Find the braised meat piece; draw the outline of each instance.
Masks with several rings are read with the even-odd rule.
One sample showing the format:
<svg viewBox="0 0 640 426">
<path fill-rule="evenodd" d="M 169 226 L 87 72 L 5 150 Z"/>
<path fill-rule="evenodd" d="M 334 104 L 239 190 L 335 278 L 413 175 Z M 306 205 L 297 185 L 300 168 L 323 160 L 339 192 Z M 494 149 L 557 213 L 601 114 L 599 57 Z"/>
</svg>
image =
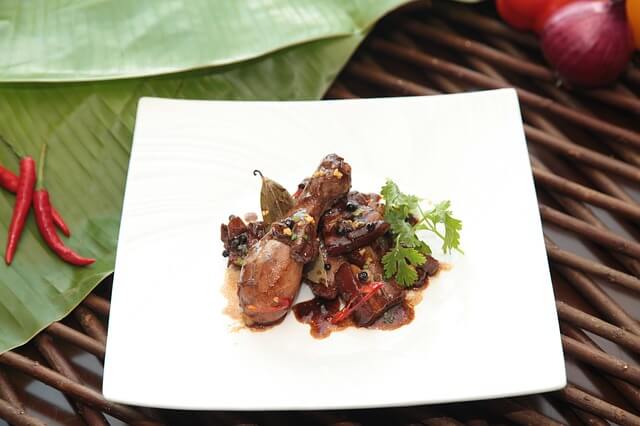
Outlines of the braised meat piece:
<svg viewBox="0 0 640 426">
<path fill-rule="evenodd" d="M 404 300 L 404 291 L 395 283 L 382 281 L 384 284 L 370 299 L 356 308 L 352 315 L 354 322 L 359 326 L 366 326 L 371 324 L 380 317 L 390 308 L 400 303 Z M 340 297 L 345 304 L 354 299 L 362 297 L 363 293 L 361 289 L 371 281 L 368 279 L 360 279 L 364 277 L 363 273 L 370 274 L 366 271 L 348 263 L 344 263 L 337 272 L 335 278 L 336 283 Z"/>
<path fill-rule="evenodd" d="M 238 288 L 238 294 L 245 321 L 248 325 L 267 325 L 281 320 L 289 310 L 300 288 L 303 266 L 315 258 L 318 250 L 317 228 L 321 217 L 337 200 L 344 197 L 351 188 L 351 166 L 334 153 L 324 158 L 320 165 L 297 198 L 294 206 L 284 219 L 271 225 L 271 230 L 256 244 L 249 249 L 242 268 Z"/>
<path fill-rule="evenodd" d="M 381 198 L 378 194 L 366 194 L 353 191 L 344 198 L 338 201 L 323 217 L 322 230 L 322 237 L 329 255 L 336 256 L 351 252 L 359 248 L 370 244 L 379 237 L 386 233 L 390 226 L 384 220 L 384 205 L 380 202 Z"/>
<path fill-rule="evenodd" d="M 228 224 L 221 224 L 221 239 L 224 245 L 223 255 L 228 257 L 228 266 L 232 265 L 241 266 L 243 262 L 244 258 L 247 254 L 250 247 L 254 245 L 264 236 L 266 227 L 262 221 L 245 223 L 239 216 L 230 215 Z"/>
<path fill-rule="evenodd" d="M 436 259 L 429 255 L 430 256 L 426 256 L 427 260 L 424 265 L 421 266 L 415 269 L 418 273 L 418 278 L 414 284 L 413 284 L 412 288 L 420 288 L 424 286 L 428 282 L 428 278 L 435 275 L 439 271 L 440 265 Z"/>
</svg>

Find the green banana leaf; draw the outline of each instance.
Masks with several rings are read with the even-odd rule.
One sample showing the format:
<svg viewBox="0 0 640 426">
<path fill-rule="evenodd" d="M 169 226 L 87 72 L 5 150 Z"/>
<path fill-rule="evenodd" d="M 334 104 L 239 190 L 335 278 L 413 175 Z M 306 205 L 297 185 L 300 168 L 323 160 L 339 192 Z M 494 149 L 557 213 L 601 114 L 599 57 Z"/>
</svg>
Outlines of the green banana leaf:
<svg viewBox="0 0 640 426">
<path fill-rule="evenodd" d="M 105 277 L 113 271 L 117 238 L 137 102 L 141 96 L 202 99 L 317 99 L 321 96 L 363 36 L 353 36 L 334 40 L 316 41 L 306 45 L 285 50 L 247 64 L 186 75 L 106 82 L 41 85 L 0 85 L 0 133 L 17 151 L 37 158 L 42 143 L 47 142 L 48 150 L 45 171 L 45 184 L 51 193 L 52 201 L 68 222 L 73 236 L 66 242 L 81 253 L 99 259 L 93 266 L 82 268 L 69 266 L 52 254 L 41 238 L 32 215 L 28 221 L 13 265 L 0 264 L 0 353 L 22 344 L 50 323 L 63 317 L 74 307 Z M 3 191 L 0 195 L 0 241 L 5 241 L 15 196 Z M 0 146 L 0 163 L 17 172 L 18 161 L 10 149 Z"/>
<path fill-rule="evenodd" d="M 161 76 L 105 81 L 53 83 L 0 83 L 0 135 L 11 144 L 12 150 L 0 143 L 0 164 L 17 172 L 18 160 L 13 151 L 37 157 L 43 142 L 49 144 L 44 179 L 54 204 L 70 225 L 73 236 L 65 242 L 84 255 L 98 258 L 97 263 L 85 268 L 71 267 L 52 254 L 39 235 L 33 216 L 29 218 L 12 266 L 0 265 L 0 353 L 21 345 L 50 324 L 66 315 L 105 277 L 113 271 L 119 224 L 137 103 L 142 96 L 200 99 L 297 100 L 320 98 L 366 34 L 368 27 L 360 27 L 349 35 L 316 40 L 302 44 L 286 43 L 292 46 L 257 58 L 229 65 Z M 98 69 L 95 57 L 85 64 L 79 56 L 56 60 L 48 59 L 3 68 L 5 80 L 52 80 L 78 78 L 123 76 L 127 72 L 138 75 L 159 72 L 152 56 L 135 50 L 128 50 L 134 59 L 125 64 L 100 58 L 106 69 Z M 14 195 L 0 189 L 0 244 L 4 245 L 14 200 Z M 348 9 L 353 15 L 366 4 L 373 7 L 378 0 L 354 2 Z M 102 3 L 96 0 L 89 2 L 49 2 L 56 5 L 64 4 L 71 8 Z M 218 55 L 216 60 L 231 62 L 249 53 L 243 50 L 241 54 Z M 387 0 L 384 7 L 374 8 L 380 14 L 406 0 Z M 176 60 L 172 65 L 182 69 L 202 65 L 194 55 L 190 67 Z M 4 40 L 0 46 L 0 58 L 12 44 Z M 158 23 L 144 22 L 150 31 L 162 24 L 163 17 Z M 370 20 L 355 20 L 360 25 L 369 25 L 378 15 Z M 0 15 L 0 28 L 7 18 L 5 9 Z M 51 75 L 46 74 L 47 66 L 58 64 Z M 22 39 L 20 47 L 26 49 L 29 43 Z M 318 15 L 317 21 L 334 19 Z M 150 46 L 159 41 L 150 37 Z M 307 16 L 298 19 L 314 20 Z M 260 30 L 263 37 L 271 37 Z"/>
<path fill-rule="evenodd" d="M 0 3 L 0 50 L 3 54 L 0 64 L 0 81 L 86 81 L 138 77 L 165 74 L 236 63 L 260 56 L 282 48 L 326 38 L 352 35 L 370 27 L 375 20 L 402 2 L 397 0 L 102 0 L 5 0 Z"/>
</svg>

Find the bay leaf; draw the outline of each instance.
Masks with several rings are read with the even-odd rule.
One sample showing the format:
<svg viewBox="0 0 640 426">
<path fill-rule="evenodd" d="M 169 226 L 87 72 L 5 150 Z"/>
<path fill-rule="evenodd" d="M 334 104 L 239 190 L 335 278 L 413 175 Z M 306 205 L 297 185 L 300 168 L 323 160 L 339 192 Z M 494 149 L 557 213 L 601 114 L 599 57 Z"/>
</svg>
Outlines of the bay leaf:
<svg viewBox="0 0 640 426">
<path fill-rule="evenodd" d="M 304 274 L 304 278 L 309 281 L 315 284 L 327 286 L 328 284 L 327 272 L 325 266 L 326 259 L 322 252 L 320 252 L 313 262 L 310 263 L 305 266 Z"/>
<path fill-rule="evenodd" d="M 277 182 L 263 175 L 259 170 L 255 170 L 253 175 L 259 175 L 262 180 L 262 185 L 260 195 L 260 203 L 264 222 L 268 226 L 275 222 L 285 218 L 289 210 L 293 207 L 294 203 L 293 198 L 287 189 Z"/>
</svg>

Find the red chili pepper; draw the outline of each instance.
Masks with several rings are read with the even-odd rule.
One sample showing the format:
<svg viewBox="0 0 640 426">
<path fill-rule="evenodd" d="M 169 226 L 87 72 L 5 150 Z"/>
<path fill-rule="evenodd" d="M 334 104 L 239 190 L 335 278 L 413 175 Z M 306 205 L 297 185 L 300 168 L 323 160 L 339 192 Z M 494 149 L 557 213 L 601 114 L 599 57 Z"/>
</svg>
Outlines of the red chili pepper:
<svg viewBox="0 0 640 426">
<path fill-rule="evenodd" d="M 94 263 L 96 259 L 82 257 L 69 248 L 65 246 L 55 230 L 52 214 L 52 208 L 50 202 L 48 190 L 43 189 L 37 189 L 33 195 L 33 202 L 36 221 L 41 234 L 48 245 L 57 255 L 65 261 L 73 265 L 84 266 Z"/>
<path fill-rule="evenodd" d="M 357 296 L 353 298 L 346 304 L 344 308 L 331 317 L 330 322 L 333 324 L 337 324 L 342 321 L 349 317 L 356 309 L 367 301 L 374 295 L 376 291 L 384 287 L 384 282 L 373 282 L 360 288 L 360 292 L 365 294 L 355 303 L 354 303 L 357 298 Z"/>
<path fill-rule="evenodd" d="M 302 193 L 304 189 L 304 187 L 301 187 L 299 186 L 295 193 L 294 193 L 292 197 L 293 199 L 297 199 Z"/>
<path fill-rule="evenodd" d="M 18 186 L 18 176 L 17 176 L 9 170 L 4 168 L 0 165 L 0 185 L 6 189 L 11 192 L 16 193 Z M 70 237 L 70 230 L 60 214 L 56 209 L 52 207 L 52 211 L 53 219 L 55 224 L 65 236 Z"/>
<path fill-rule="evenodd" d="M 36 179 L 35 161 L 28 156 L 20 160 L 20 174 L 18 180 L 18 185 L 16 191 L 16 198 L 13 211 L 11 223 L 9 229 L 8 238 L 5 255 L 5 260 L 7 264 L 11 264 L 21 235 L 24 227 L 27 216 L 31 206 Z"/>
<path fill-rule="evenodd" d="M 54 224 L 66 237 L 70 237 L 71 233 L 69 228 L 60 214 L 52 205 L 51 207 L 52 218 L 54 223 Z"/>
<path fill-rule="evenodd" d="M 14 193 L 16 192 L 18 184 L 18 177 L 10 171 L 0 166 L 0 186 L 1 186 Z"/>
</svg>

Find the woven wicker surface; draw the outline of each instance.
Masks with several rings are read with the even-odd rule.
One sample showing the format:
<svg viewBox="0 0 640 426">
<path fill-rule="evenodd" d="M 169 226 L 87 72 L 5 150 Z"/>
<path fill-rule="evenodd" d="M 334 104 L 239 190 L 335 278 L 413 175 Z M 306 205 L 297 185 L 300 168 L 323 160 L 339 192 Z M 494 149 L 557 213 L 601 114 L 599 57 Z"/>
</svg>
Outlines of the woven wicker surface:
<svg viewBox="0 0 640 426">
<path fill-rule="evenodd" d="M 0 426 L 9 423 L 19 425 L 58 424 L 62 425 L 147 424 L 293 425 L 412 424 L 444 425 L 529 424 L 640 424 L 640 244 L 638 224 L 640 220 L 640 68 L 632 66 L 614 87 L 587 92 L 562 86 L 540 56 L 537 41 L 531 36 L 510 30 L 497 19 L 490 4 L 463 7 L 447 3 L 416 3 L 384 19 L 363 45 L 326 96 L 330 98 L 426 95 L 513 86 L 518 89 L 545 232 L 562 332 L 569 384 L 564 390 L 543 395 L 467 403 L 387 409 L 319 412 L 271 413 L 185 412 L 126 407 L 106 401 L 99 392 L 109 309 L 109 278 L 64 321 L 52 325 L 26 346 L 0 356 Z M 158 385 L 163 386 L 162 371 L 158 371 Z"/>
</svg>

